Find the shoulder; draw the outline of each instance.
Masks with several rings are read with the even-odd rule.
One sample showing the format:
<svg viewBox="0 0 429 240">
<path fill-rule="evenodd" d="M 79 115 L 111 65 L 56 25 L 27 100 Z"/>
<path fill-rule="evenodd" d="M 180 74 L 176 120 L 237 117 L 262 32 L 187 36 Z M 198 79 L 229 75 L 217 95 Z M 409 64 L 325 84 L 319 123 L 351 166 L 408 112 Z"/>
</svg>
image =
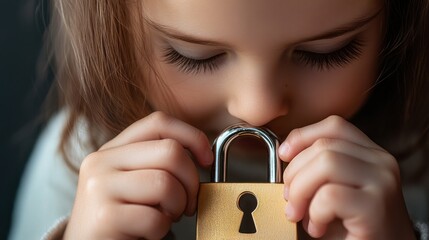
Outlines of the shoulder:
<svg viewBox="0 0 429 240">
<path fill-rule="evenodd" d="M 68 117 L 67 111 L 61 111 L 50 120 L 40 135 L 34 147 L 22 177 L 15 203 L 11 233 L 11 239 L 33 239 L 37 236 L 41 236 L 57 219 L 68 215 L 71 210 L 75 196 L 78 176 L 76 171 L 69 167 L 59 149 L 63 130 L 66 125 Z M 85 139 L 84 123 L 82 123 L 74 134 L 71 143 L 73 150 L 73 154 L 77 157 L 81 157 L 87 154 L 82 143 Z M 81 160 L 75 162 L 78 166 Z"/>
<path fill-rule="evenodd" d="M 36 161 L 32 159 L 45 159 L 44 162 L 55 159 L 55 161 L 65 161 L 64 157 L 61 153 L 59 148 L 64 130 L 68 122 L 69 116 L 69 112 L 66 110 L 62 110 L 53 116 L 48 123 L 38 138 L 30 158 L 30 163 Z M 70 135 L 70 140 L 67 147 L 71 155 L 71 162 L 77 170 L 81 162 L 85 156 L 89 154 L 90 150 L 88 146 L 88 128 L 84 118 L 78 120 L 76 126 Z"/>
</svg>

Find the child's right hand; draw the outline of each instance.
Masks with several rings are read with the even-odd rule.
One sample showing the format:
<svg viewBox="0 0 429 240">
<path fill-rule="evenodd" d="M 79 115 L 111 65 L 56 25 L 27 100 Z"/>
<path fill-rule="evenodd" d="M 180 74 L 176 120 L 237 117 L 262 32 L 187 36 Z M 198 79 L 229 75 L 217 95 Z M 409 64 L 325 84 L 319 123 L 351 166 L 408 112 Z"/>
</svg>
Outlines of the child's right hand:
<svg viewBox="0 0 429 240">
<path fill-rule="evenodd" d="M 112 140 L 108 142 L 97 151 L 86 157 L 81 165 L 77 192 L 70 220 L 65 233 L 64 239 L 160 239 L 169 231 L 172 221 L 178 220 L 182 214 L 192 215 L 195 211 L 199 180 L 198 172 L 187 150 L 193 155 L 198 163 L 203 166 L 211 165 L 213 160 L 209 142 L 205 134 L 199 130 L 179 120 L 160 112 L 156 112 L 130 126 Z"/>
</svg>

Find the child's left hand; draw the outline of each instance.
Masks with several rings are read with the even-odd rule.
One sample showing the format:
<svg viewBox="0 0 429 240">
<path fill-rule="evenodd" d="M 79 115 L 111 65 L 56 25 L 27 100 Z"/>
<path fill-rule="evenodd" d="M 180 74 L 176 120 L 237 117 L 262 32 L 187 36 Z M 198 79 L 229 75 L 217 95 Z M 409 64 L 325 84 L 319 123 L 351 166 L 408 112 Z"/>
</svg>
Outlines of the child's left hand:
<svg viewBox="0 0 429 240">
<path fill-rule="evenodd" d="M 398 164 L 394 157 L 372 141 L 356 127 L 339 116 L 331 116 L 320 122 L 292 131 L 283 144 L 286 148 L 279 148 L 280 157 L 283 161 L 290 162 L 284 173 L 285 195 L 288 201 L 287 215 L 290 220 L 296 222 L 302 220 L 304 229 L 313 237 L 322 237 L 326 239 L 369 240 L 394 239 L 415 239 L 413 228 L 406 209 L 401 190 L 400 175 Z"/>
</svg>

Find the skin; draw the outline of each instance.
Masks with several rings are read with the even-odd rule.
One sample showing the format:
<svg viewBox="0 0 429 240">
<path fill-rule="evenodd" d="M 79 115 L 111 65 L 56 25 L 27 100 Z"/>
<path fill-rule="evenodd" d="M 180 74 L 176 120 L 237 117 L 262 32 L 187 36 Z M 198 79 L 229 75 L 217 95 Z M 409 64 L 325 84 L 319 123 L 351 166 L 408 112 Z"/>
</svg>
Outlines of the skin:
<svg viewBox="0 0 429 240">
<path fill-rule="evenodd" d="M 293 222 L 302 221 L 304 229 L 313 237 L 328 239 L 413 239 L 414 235 L 403 200 L 398 166 L 395 159 L 347 120 L 363 106 L 377 77 L 378 55 L 382 38 L 383 12 L 382 1 L 358 0 L 288 0 L 282 1 L 234 0 L 203 1 L 197 0 L 143 1 L 143 15 L 146 20 L 147 42 L 151 48 L 154 71 L 144 72 L 149 88 L 148 99 L 155 112 L 131 125 L 120 134 L 84 159 L 80 172 L 77 195 L 65 238 L 76 239 L 160 239 L 167 233 L 172 222 L 178 220 L 182 214 L 192 215 L 195 211 L 199 179 L 196 165 L 207 167 L 213 163 L 210 147 L 211 139 L 228 125 L 244 121 L 256 126 L 265 126 L 274 131 L 283 141 L 279 151 L 280 158 L 289 164 L 284 173 L 285 197 L 288 201 L 286 216 Z M 307 65 L 296 60 L 297 51 L 328 53 L 342 48 L 355 39 L 362 42 L 360 54 L 347 63 L 324 68 Z M 222 54 L 217 67 L 212 71 L 189 72 L 181 71 L 180 67 L 165 60 L 165 50 L 170 47 L 189 58 L 203 59 Z M 320 35 L 348 26 L 357 19 L 369 19 L 368 23 L 338 36 L 320 39 Z M 192 36 L 195 41 L 176 36 Z"/>
</svg>

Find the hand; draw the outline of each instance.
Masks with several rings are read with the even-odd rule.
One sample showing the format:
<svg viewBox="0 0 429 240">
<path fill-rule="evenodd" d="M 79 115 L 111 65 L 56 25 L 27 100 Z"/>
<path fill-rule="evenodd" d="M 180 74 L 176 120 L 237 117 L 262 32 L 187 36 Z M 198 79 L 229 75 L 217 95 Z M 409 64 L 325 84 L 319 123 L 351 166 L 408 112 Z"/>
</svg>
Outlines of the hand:
<svg viewBox="0 0 429 240">
<path fill-rule="evenodd" d="M 303 220 L 303 227 L 312 237 L 328 239 L 367 240 L 396 239 L 414 239 L 412 227 L 404 202 L 401 189 L 399 167 L 394 157 L 372 141 L 352 124 L 337 116 L 331 116 L 320 122 L 292 131 L 279 149 L 280 158 L 284 161 L 290 162 L 284 173 L 285 196 L 288 200 L 287 215 L 290 220 L 295 222 Z"/>
<path fill-rule="evenodd" d="M 131 125 L 116 137 L 104 145 L 97 151 L 85 158 L 81 166 L 76 197 L 72 213 L 65 234 L 65 239 L 161 239 L 169 231 L 171 222 L 179 219 L 183 213 L 193 216 L 196 206 L 196 201 L 199 184 L 198 172 L 187 150 L 193 155 L 198 163 L 204 167 L 212 164 L 212 155 L 207 137 L 199 130 L 185 123 L 158 111 Z"/>
</svg>

